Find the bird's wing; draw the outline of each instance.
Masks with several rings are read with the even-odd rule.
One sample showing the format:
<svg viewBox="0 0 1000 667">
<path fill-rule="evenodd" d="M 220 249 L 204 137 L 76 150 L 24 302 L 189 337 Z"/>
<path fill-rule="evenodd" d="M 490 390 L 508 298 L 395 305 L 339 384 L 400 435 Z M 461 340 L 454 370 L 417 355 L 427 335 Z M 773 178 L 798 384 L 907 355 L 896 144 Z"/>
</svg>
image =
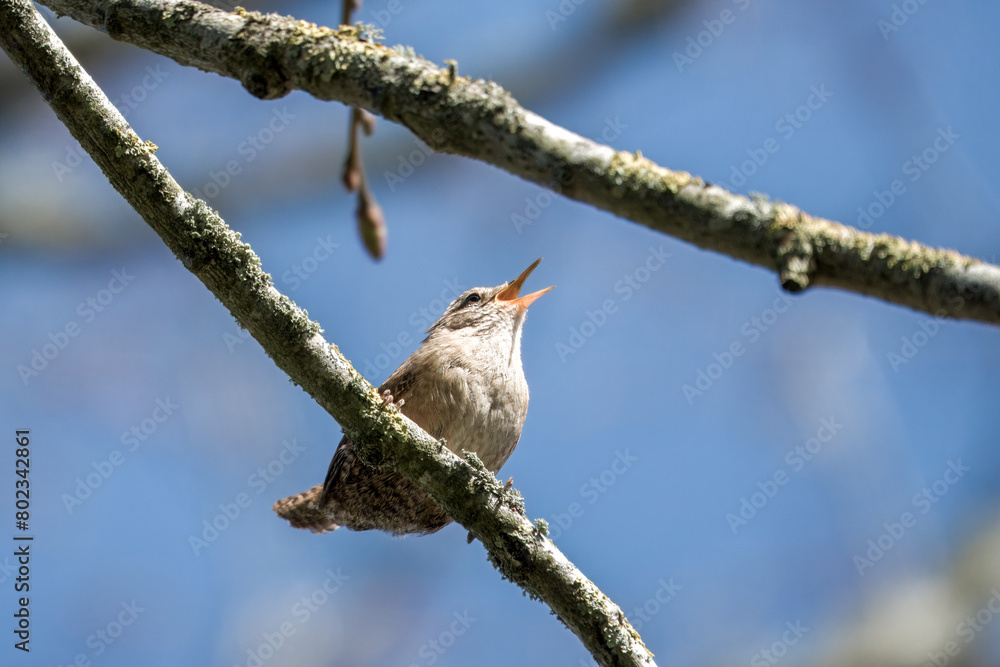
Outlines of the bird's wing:
<svg viewBox="0 0 1000 667">
<path fill-rule="evenodd" d="M 392 373 L 389 378 L 384 381 L 378 390 L 380 395 L 384 394 L 387 390 L 392 395 L 395 402 L 406 398 L 419 374 L 412 362 L 412 356 Z"/>
<path fill-rule="evenodd" d="M 340 442 L 330 464 L 323 486 L 320 504 L 324 503 L 328 500 L 331 489 L 340 482 L 352 478 L 357 479 L 366 477 L 366 467 L 354 454 L 352 441 L 344 435 Z M 416 376 L 409 364 L 403 363 L 379 388 L 379 393 L 384 394 L 387 390 L 392 396 L 392 401 L 397 403 L 401 400 L 405 401 L 407 394 L 412 387 Z"/>
</svg>

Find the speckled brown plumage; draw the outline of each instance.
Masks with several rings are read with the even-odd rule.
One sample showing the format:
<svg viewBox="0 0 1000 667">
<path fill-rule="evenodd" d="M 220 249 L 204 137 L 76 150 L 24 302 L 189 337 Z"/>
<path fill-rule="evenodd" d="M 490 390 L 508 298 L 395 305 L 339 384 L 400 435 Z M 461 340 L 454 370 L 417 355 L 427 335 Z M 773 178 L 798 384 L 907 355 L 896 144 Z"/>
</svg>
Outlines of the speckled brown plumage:
<svg viewBox="0 0 1000 667">
<path fill-rule="evenodd" d="M 474 288 L 459 296 L 431 328 L 422 344 L 380 387 L 380 393 L 390 394 L 403 413 L 436 438 L 443 438 L 452 451 L 474 451 L 490 471 L 497 472 L 516 447 L 527 412 L 528 390 L 521 365 L 520 336 L 528 305 L 551 288 L 519 297 L 521 285 L 537 264 L 538 260 L 512 283 L 490 288 Z M 394 534 L 433 533 L 452 521 L 425 492 L 398 473 L 372 470 L 356 458 L 351 441 L 345 437 L 337 448 L 323 484 L 275 503 L 273 509 L 293 526 L 322 534 L 343 526 L 351 530 L 383 530 Z"/>
</svg>

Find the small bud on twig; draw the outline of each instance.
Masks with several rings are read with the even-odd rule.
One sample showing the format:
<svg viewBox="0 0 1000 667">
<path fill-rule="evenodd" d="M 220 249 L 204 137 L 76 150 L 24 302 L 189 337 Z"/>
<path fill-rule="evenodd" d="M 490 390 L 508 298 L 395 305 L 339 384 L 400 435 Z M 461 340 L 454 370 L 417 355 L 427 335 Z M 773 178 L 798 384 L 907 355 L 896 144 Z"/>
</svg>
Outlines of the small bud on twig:
<svg viewBox="0 0 1000 667">
<path fill-rule="evenodd" d="M 365 186 L 363 186 L 359 195 L 359 205 L 356 213 L 359 225 L 359 232 L 366 249 L 374 259 L 379 260 L 384 256 L 387 243 L 387 230 L 384 213 Z"/>
</svg>

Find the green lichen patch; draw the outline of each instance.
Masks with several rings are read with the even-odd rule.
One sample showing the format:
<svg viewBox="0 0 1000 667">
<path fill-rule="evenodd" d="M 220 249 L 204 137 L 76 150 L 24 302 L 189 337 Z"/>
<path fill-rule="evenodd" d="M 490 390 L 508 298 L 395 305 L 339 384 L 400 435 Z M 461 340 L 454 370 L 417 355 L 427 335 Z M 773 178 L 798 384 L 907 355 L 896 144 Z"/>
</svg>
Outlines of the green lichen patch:
<svg viewBox="0 0 1000 667">
<path fill-rule="evenodd" d="M 674 196 L 686 185 L 704 185 L 703 181 L 687 172 L 670 170 L 660 166 L 642 156 L 641 152 L 631 153 L 624 151 L 618 151 L 613 155 L 607 172 L 615 195 L 622 197 L 627 193 L 639 191 L 669 192 Z"/>
</svg>

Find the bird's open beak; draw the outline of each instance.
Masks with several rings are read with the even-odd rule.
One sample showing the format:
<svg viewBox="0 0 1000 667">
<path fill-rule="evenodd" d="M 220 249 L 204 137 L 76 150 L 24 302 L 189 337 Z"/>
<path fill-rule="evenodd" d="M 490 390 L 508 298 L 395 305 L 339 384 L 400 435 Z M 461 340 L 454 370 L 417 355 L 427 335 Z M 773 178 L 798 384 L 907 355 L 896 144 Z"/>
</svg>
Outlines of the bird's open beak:
<svg viewBox="0 0 1000 667">
<path fill-rule="evenodd" d="M 518 277 L 499 293 L 495 298 L 499 301 L 504 301 L 525 309 L 532 303 L 540 297 L 554 288 L 554 285 L 533 293 L 522 296 L 519 296 L 520 291 L 523 284 L 527 278 L 540 262 L 542 258 L 539 258 Z"/>
</svg>

